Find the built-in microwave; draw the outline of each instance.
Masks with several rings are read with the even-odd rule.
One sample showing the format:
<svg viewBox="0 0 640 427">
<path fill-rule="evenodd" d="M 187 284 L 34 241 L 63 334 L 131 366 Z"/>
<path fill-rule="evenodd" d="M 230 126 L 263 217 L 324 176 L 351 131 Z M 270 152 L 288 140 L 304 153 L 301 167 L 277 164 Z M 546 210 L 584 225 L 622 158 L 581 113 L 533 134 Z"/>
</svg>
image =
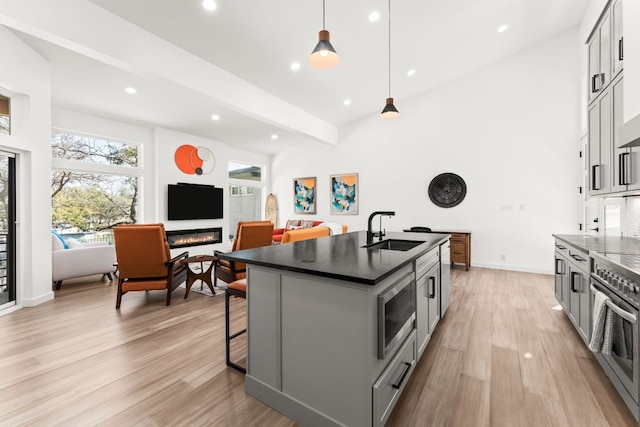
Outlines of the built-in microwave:
<svg viewBox="0 0 640 427">
<path fill-rule="evenodd" d="M 416 307 L 416 291 L 415 272 L 410 272 L 401 278 L 384 291 L 378 297 L 378 358 L 383 359 L 393 350 L 399 347 L 401 344 L 414 328 Z"/>
</svg>

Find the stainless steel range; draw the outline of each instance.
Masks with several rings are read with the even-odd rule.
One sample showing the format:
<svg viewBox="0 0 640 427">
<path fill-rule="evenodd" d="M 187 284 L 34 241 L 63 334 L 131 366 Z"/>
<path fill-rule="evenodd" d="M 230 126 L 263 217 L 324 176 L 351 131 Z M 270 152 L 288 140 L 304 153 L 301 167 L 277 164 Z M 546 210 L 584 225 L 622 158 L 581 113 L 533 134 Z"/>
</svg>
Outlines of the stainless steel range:
<svg viewBox="0 0 640 427">
<path fill-rule="evenodd" d="M 590 288 L 593 295 L 597 291 L 602 292 L 610 298 L 606 305 L 611 309 L 613 319 L 614 336 L 611 354 L 595 353 L 596 358 L 638 421 L 640 421 L 640 412 L 639 397 L 640 393 L 639 368 L 639 345 L 638 318 L 640 307 L 640 254 L 595 253 L 591 252 L 593 263 Z M 593 310 L 593 296 L 590 303 Z"/>
</svg>

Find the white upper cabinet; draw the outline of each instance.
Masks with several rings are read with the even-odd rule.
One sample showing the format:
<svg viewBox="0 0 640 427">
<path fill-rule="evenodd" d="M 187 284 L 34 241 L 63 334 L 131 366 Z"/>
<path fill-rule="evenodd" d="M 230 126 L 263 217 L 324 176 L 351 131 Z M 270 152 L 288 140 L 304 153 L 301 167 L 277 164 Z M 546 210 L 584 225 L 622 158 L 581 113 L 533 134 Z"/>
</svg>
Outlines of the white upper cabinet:
<svg viewBox="0 0 640 427">
<path fill-rule="evenodd" d="M 612 60 L 612 72 L 614 76 L 623 69 L 624 46 L 623 31 L 623 0 L 616 0 L 611 4 L 612 28 L 612 49 L 613 53 Z"/>
<path fill-rule="evenodd" d="M 588 43 L 588 54 L 589 76 L 590 80 L 589 85 L 589 103 L 591 103 L 606 86 L 611 80 L 611 72 L 612 68 L 611 59 L 611 21 L 609 9 L 602 16 L 598 24 L 594 29 Z"/>
</svg>

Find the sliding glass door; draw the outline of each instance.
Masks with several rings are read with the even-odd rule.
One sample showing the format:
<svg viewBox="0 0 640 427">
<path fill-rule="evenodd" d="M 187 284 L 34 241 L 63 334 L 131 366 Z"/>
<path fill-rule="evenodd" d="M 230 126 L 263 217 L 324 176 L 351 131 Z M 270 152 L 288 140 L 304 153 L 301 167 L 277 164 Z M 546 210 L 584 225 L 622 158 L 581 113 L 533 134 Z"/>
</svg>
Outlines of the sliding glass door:
<svg viewBox="0 0 640 427">
<path fill-rule="evenodd" d="M 15 278 L 16 254 L 16 232 L 15 228 L 16 216 L 16 210 L 15 157 L 13 154 L 0 151 L 0 310 L 13 306 L 16 302 L 16 282 Z"/>
</svg>

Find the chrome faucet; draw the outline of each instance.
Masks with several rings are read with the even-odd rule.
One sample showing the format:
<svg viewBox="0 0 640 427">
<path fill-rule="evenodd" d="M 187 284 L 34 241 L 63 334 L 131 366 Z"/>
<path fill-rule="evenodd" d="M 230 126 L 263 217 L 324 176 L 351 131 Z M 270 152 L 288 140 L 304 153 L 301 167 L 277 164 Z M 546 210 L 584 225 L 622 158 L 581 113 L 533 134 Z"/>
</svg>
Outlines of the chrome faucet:
<svg viewBox="0 0 640 427">
<path fill-rule="evenodd" d="M 368 221 L 367 240 L 367 244 L 373 244 L 373 237 L 379 237 L 380 242 L 385 234 L 385 232 L 382 228 L 382 216 L 388 216 L 390 217 L 395 215 L 395 211 L 375 211 L 369 216 Z M 378 232 L 372 232 L 372 220 L 376 215 L 380 215 L 380 228 Z"/>
</svg>

